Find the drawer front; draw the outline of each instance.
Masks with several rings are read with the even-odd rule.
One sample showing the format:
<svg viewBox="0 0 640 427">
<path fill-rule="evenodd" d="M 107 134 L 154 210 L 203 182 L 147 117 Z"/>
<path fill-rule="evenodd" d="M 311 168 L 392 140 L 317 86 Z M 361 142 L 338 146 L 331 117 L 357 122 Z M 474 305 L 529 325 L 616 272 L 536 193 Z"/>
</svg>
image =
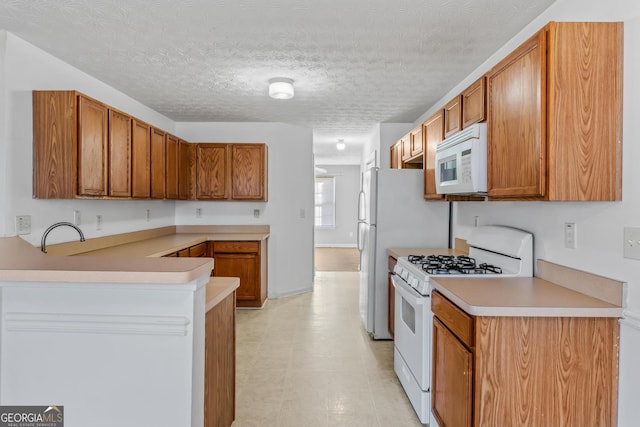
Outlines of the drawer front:
<svg viewBox="0 0 640 427">
<path fill-rule="evenodd" d="M 433 314 L 465 344 L 470 347 L 474 347 L 474 318 L 466 313 L 450 301 L 437 291 L 433 291 L 431 297 L 431 305 Z"/>
<path fill-rule="evenodd" d="M 217 241 L 213 243 L 213 250 L 214 254 L 217 253 L 259 253 L 260 243 L 256 241 Z"/>
<path fill-rule="evenodd" d="M 196 245 L 193 246 L 189 248 L 189 256 L 192 257 L 202 257 L 206 256 L 206 250 L 207 246 L 205 241 L 203 243 Z"/>
</svg>

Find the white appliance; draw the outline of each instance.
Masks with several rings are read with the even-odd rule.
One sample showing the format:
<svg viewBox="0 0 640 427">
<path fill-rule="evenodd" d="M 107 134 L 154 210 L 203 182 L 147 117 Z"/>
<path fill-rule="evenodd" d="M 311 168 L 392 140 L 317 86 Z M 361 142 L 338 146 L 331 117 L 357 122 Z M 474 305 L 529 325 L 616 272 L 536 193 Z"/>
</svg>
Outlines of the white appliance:
<svg viewBox="0 0 640 427">
<path fill-rule="evenodd" d="M 448 247 L 448 237 L 449 203 L 428 203 L 423 198 L 423 169 L 384 169 L 372 168 L 363 172 L 359 197 L 358 230 L 357 240 L 360 253 L 360 294 L 359 309 L 367 332 L 375 339 L 391 339 L 388 327 L 388 267 L 386 250 L 395 247 L 411 248 Z"/>
<path fill-rule="evenodd" d="M 487 192 L 487 128 L 486 123 L 477 123 L 466 128 L 438 144 L 436 148 L 435 164 L 436 191 L 440 194 L 483 194 Z"/>
<path fill-rule="evenodd" d="M 430 295 L 432 288 L 431 277 L 444 274 L 476 278 L 489 277 L 528 277 L 533 275 L 533 237 L 530 233 L 512 228 L 497 226 L 487 226 L 474 228 L 467 241 L 470 247 L 469 256 L 457 257 L 446 255 L 414 256 L 398 258 L 392 278 L 395 289 L 395 307 L 394 369 L 421 422 L 433 426 L 437 425 L 431 413 L 431 369 L 432 315 Z"/>
</svg>

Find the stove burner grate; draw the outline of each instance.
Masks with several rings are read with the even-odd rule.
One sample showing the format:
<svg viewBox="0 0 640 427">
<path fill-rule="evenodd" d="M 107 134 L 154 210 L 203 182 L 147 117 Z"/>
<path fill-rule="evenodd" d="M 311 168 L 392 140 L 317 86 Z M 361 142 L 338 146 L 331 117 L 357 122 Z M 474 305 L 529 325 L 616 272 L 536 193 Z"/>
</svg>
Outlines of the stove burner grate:
<svg viewBox="0 0 640 427">
<path fill-rule="evenodd" d="M 484 274 L 502 274 L 502 268 L 485 263 L 477 264 L 474 258 L 467 256 L 437 255 L 422 256 L 420 255 L 409 255 L 408 260 L 412 263 L 418 265 L 427 273 L 433 275 L 456 274 L 473 274 L 477 275 Z"/>
</svg>

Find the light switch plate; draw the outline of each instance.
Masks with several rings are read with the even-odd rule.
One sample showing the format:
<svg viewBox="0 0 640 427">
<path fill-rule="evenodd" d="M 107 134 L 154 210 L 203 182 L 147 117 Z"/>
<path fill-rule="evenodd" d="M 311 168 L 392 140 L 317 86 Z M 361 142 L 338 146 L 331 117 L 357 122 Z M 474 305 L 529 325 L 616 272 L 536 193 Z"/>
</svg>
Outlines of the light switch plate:
<svg viewBox="0 0 640 427">
<path fill-rule="evenodd" d="M 577 228 L 575 223 L 568 222 L 564 224 L 564 247 L 571 249 L 577 249 Z"/>
<path fill-rule="evenodd" d="M 623 249 L 623 253 L 625 258 L 634 259 L 640 260 L 640 228 L 636 227 L 625 227 L 624 230 Z"/>
</svg>

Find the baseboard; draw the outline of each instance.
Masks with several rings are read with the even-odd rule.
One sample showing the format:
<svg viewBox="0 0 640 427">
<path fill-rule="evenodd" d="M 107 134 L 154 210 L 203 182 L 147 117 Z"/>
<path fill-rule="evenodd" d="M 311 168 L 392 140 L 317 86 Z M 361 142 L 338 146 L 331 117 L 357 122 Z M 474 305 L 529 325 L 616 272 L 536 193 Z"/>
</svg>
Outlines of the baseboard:
<svg viewBox="0 0 640 427">
<path fill-rule="evenodd" d="M 330 243 L 320 244 L 316 243 L 314 246 L 317 248 L 357 248 L 357 244 L 345 243 Z"/>
<path fill-rule="evenodd" d="M 311 285 L 311 286 L 290 291 L 281 294 L 273 295 L 270 294 L 268 297 L 270 299 L 277 299 L 301 294 L 313 291 L 313 285 Z"/>
</svg>

